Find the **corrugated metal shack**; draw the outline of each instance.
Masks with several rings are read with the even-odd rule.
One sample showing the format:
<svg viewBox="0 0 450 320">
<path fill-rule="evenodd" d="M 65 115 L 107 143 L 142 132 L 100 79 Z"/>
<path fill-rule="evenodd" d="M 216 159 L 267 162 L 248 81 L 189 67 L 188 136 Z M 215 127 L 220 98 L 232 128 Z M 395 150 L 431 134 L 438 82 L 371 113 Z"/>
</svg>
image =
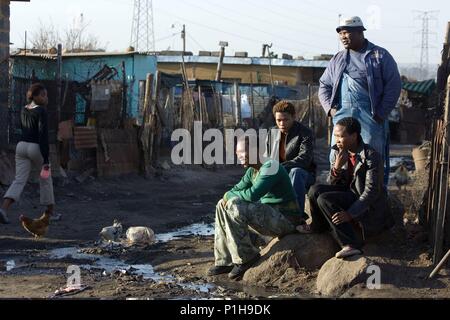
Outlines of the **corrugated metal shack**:
<svg viewBox="0 0 450 320">
<path fill-rule="evenodd" d="M 65 169 L 83 171 L 96 171 L 99 176 L 115 175 L 140 172 L 140 165 L 137 128 L 132 125 L 139 116 L 140 93 L 148 73 L 156 74 L 157 62 L 155 56 L 135 52 L 123 53 L 112 53 L 96 52 L 63 54 L 61 58 L 61 80 L 58 84 L 58 57 L 54 54 L 40 54 L 28 52 L 21 52 L 12 56 L 11 62 L 12 72 L 12 98 L 10 110 L 9 133 L 9 143 L 15 143 L 20 133 L 19 124 L 19 111 L 26 104 L 25 97 L 26 90 L 32 82 L 43 82 L 49 90 L 49 128 L 53 154 L 53 163 L 58 163 Z"/>
</svg>

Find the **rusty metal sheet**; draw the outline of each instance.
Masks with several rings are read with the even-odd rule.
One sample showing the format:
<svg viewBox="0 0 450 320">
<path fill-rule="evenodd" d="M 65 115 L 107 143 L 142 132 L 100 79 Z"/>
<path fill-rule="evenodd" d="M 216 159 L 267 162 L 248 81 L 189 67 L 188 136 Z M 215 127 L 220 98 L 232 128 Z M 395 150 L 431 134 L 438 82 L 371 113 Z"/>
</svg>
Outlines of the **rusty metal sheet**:
<svg viewBox="0 0 450 320">
<path fill-rule="evenodd" d="M 75 127 L 74 130 L 74 138 L 75 148 L 79 150 L 82 149 L 92 149 L 97 148 L 98 145 L 97 140 L 97 131 L 95 128 L 87 127 Z"/>
</svg>

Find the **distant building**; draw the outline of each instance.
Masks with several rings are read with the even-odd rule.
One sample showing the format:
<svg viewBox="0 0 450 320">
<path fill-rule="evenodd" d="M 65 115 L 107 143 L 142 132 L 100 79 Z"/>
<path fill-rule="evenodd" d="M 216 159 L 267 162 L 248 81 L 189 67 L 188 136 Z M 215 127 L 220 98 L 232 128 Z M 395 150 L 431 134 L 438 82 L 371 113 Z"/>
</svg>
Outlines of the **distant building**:
<svg viewBox="0 0 450 320">
<path fill-rule="evenodd" d="M 288 59 L 247 57 L 245 53 L 239 53 L 238 57 L 225 56 L 223 63 L 223 67 L 221 80 L 228 82 L 237 82 L 251 84 L 271 84 L 271 73 L 275 85 L 282 85 L 295 86 L 305 84 L 318 84 L 319 80 L 328 64 L 329 56 L 317 56 L 315 60 L 293 59 L 285 55 Z M 217 67 L 219 60 L 217 53 L 212 52 L 200 52 L 200 56 L 185 55 L 184 58 L 188 80 L 214 80 L 216 75 Z M 181 68 L 182 58 L 181 53 L 162 52 L 158 54 L 158 70 L 165 73 L 172 74 L 181 74 Z"/>
<path fill-rule="evenodd" d="M 138 113 L 139 100 L 140 88 L 142 88 L 142 82 L 145 82 L 147 73 L 156 74 L 157 68 L 157 61 L 155 56 L 134 52 L 86 52 L 82 53 L 66 53 L 62 55 L 62 79 L 79 83 L 83 83 L 91 79 L 106 66 L 113 70 L 113 74 L 107 77 L 107 80 L 122 81 L 122 74 L 121 65 L 123 60 L 125 63 L 125 68 L 127 91 L 127 112 L 129 116 L 136 117 Z M 12 55 L 12 76 L 16 79 L 30 79 L 33 77 L 38 80 L 54 81 L 56 79 L 57 57 L 55 54 L 48 54 L 28 53 L 22 52 Z M 77 98 L 77 110 L 84 109 L 83 100 Z"/>
</svg>

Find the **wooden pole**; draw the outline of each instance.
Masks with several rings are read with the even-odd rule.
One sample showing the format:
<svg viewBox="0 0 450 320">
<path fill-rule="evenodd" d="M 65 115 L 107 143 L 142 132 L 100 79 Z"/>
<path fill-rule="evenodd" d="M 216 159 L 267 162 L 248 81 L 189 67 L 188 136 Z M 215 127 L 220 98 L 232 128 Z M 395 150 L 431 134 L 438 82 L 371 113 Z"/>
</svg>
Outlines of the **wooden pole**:
<svg viewBox="0 0 450 320">
<path fill-rule="evenodd" d="M 125 61 L 122 61 L 121 65 L 122 75 L 122 109 L 121 123 L 120 125 L 123 129 L 125 125 L 125 121 L 127 117 L 127 91 L 126 72 Z"/>
<path fill-rule="evenodd" d="M 254 94 L 253 89 L 254 91 L 253 84 L 253 73 L 250 73 L 250 78 L 251 82 L 250 86 L 251 92 L 251 105 L 250 103 L 251 109 L 252 127 L 255 128 L 256 124 L 255 113 L 254 98 Z"/>
<path fill-rule="evenodd" d="M 59 126 L 60 121 L 61 123 L 61 116 L 62 88 L 62 45 L 58 43 L 57 50 L 57 64 L 56 77 L 57 97 L 57 129 Z"/>
<path fill-rule="evenodd" d="M 445 220 L 447 209 L 449 162 L 449 154 L 450 132 L 449 128 L 450 114 L 450 75 L 447 81 L 447 92 L 444 113 L 444 138 L 442 144 L 442 150 L 440 168 L 439 201 L 438 206 L 435 238 L 433 262 L 436 263 L 443 257 L 443 251 L 445 227 Z"/>
<path fill-rule="evenodd" d="M 429 278 L 430 279 L 434 278 L 437 274 L 439 272 L 450 257 L 450 249 L 433 271 L 430 275 Z"/>
<path fill-rule="evenodd" d="M 223 62 L 225 54 L 225 46 L 221 46 L 220 54 L 219 59 L 217 70 L 216 74 L 215 81 L 220 82 L 221 80 L 222 70 L 223 66 Z"/>
<path fill-rule="evenodd" d="M 240 126 L 242 122 L 241 115 L 241 98 L 239 86 L 238 82 L 235 82 L 234 84 L 234 88 L 236 100 L 236 127 L 240 127 Z"/>
</svg>

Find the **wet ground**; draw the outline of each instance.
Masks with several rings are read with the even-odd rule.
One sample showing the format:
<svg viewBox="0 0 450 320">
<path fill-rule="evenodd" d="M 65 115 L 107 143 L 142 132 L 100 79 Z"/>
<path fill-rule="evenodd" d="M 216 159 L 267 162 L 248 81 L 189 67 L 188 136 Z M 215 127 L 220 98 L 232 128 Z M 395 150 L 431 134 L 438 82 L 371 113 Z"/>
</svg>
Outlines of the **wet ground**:
<svg viewBox="0 0 450 320">
<path fill-rule="evenodd" d="M 213 263 L 213 226 L 215 205 L 227 190 L 238 181 L 244 171 L 240 168 L 224 168 L 213 171 L 202 168 L 191 167 L 187 168 L 174 168 L 148 180 L 138 176 L 130 176 L 113 179 L 102 179 L 90 178 L 81 184 L 72 179 L 55 181 L 58 202 L 57 211 L 63 219 L 53 222 L 45 239 L 34 240 L 21 227 L 17 218 L 21 213 L 36 217 L 40 215 L 38 191 L 33 185 L 27 187 L 22 201 L 13 207 L 10 213 L 13 224 L 0 227 L 0 298 L 81 298 L 104 299 L 211 299 L 306 298 L 315 297 L 313 290 L 316 273 L 310 276 L 305 288 L 289 288 L 285 290 L 268 287 L 253 287 L 237 282 L 229 282 L 226 276 L 211 278 L 205 276 L 207 270 Z M 385 240 L 384 260 L 392 268 L 392 287 L 383 293 L 378 292 L 379 297 L 424 297 L 431 295 L 438 297 L 449 297 L 448 276 L 442 275 L 438 282 L 431 284 L 424 280 L 430 268 L 430 249 L 425 238 L 408 239 L 408 229 L 394 239 Z M 144 247 L 130 246 L 124 243 L 105 244 L 99 241 L 99 232 L 103 227 L 111 225 L 114 219 L 121 221 L 125 230 L 132 226 L 144 226 L 152 228 L 156 235 L 155 243 Z M 54 296 L 56 290 L 66 287 L 73 274 L 67 272 L 72 265 L 81 268 L 80 281 L 86 290 L 71 292 L 66 296 Z M 410 153 L 403 149 L 393 154 L 393 164 L 403 161 L 411 161 Z M 367 291 L 355 288 L 348 293 L 348 297 L 367 296 Z M 424 235 L 417 225 L 411 225 L 413 231 L 417 228 L 416 234 Z M 326 164 L 325 157 L 319 165 L 323 168 Z"/>
</svg>

